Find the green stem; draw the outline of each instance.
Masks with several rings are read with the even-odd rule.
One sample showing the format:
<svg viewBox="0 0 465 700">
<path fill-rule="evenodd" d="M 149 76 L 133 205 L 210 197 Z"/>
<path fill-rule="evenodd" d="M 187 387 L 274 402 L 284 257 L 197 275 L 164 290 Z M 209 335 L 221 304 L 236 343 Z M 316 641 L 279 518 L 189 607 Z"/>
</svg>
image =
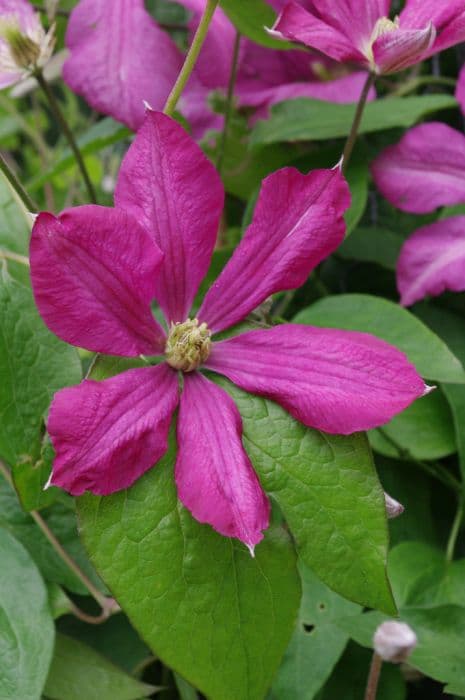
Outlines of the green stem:
<svg viewBox="0 0 465 700">
<path fill-rule="evenodd" d="M 47 99 L 53 114 L 57 121 L 75 157 L 78 166 L 80 170 L 88 192 L 89 197 L 92 203 L 96 203 L 97 200 L 95 191 L 91 181 L 81 153 L 68 124 L 49 84 L 45 79 L 41 69 L 36 69 L 33 75 L 39 84 Z"/>
<path fill-rule="evenodd" d="M 238 69 L 238 62 L 240 46 L 241 34 L 236 32 L 232 58 L 231 69 L 228 85 L 225 117 L 217 163 L 217 171 L 221 174 L 225 153 L 228 134 L 233 108 L 233 101 Z"/>
<path fill-rule="evenodd" d="M 0 152 L 0 170 L 16 193 L 28 212 L 34 213 L 38 210 L 35 205 L 11 169 Z"/>
<path fill-rule="evenodd" d="M 165 114 L 172 116 L 175 110 L 180 97 L 191 75 L 202 47 L 207 35 L 209 27 L 218 4 L 220 0 L 207 0 L 205 9 L 189 50 L 186 56 L 185 61 L 179 74 L 175 84 L 166 102 L 164 109 Z"/>
<path fill-rule="evenodd" d="M 347 169 L 350 158 L 357 139 L 359 129 L 369 92 L 374 83 L 376 76 L 372 73 L 368 73 L 367 77 L 360 96 L 355 113 L 350 132 L 345 145 L 342 157 L 342 172 L 344 173 Z"/>
<path fill-rule="evenodd" d="M 397 452 L 399 458 L 407 460 L 417 465 L 424 471 L 434 478 L 440 481 L 449 488 L 453 490 L 459 495 L 462 491 L 462 487 L 459 481 L 443 467 L 438 462 L 428 462 L 417 459 L 411 455 L 411 453 L 396 442 L 388 433 L 384 428 L 380 427 L 376 429 L 383 437 Z"/>
<path fill-rule="evenodd" d="M 463 518 L 463 504 L 461 501 L 458 506 L 449 537 L 447 545 L 446 554 L 446 558 L 447 562 L 452 562 L 454 556 L 455 546 L 462 522 Z"/>
<path fill-rule="evenodd" d="M 382 664 L 382 660 L 380 656 L 374 651 L 373 654 L 369 673 L 365 695 L 365 700 L 376 700 L 379 681 Z"/>
<path fill-rule="evenodd" d="M 96 588 L 94 584 L 80 568 L 63 547 L 40 514 L 33 510 L 28 513 L 36 523 L 59 556 L 82 583 L 102 609 L 102 615 L 109 615 L 115 605 L 114 600 L 108 598 Z M 12 488 L 15 490 L 11 475 L 7 467 L 0 461 L 0 472 Z"/>
</svg>

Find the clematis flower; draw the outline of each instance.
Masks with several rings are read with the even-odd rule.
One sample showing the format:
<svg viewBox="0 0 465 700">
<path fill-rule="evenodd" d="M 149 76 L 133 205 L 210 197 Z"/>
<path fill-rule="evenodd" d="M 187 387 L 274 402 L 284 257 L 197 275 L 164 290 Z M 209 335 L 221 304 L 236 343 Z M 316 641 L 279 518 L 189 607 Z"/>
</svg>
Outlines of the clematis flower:
<svg viewBox="0 0 465 700">
<path fill-rule="evenodd" d="M 111 116 L 136 131 L 143 122 L 145 113 L 144 102 L 156 109 L 162 109 L 179 73 L 183 61 L 181 52 L 166 32 L 162 31 L 145 9 L 143 0 L 81 0 L 72 12 L 68 23 L 65 42 L 71 54 L 64 66 L 63 73 L 64 80 L 73 91 L 83 97 L 95 110 Z"/>
<path fill-rule="evenodd" d="M 53 25 L 47 34 L 42 25 L 38 14 L 27 0 L 0 0 L 0 88 L 8 87 L 26 78 L 38 67 L 42 68 L 48 61 L 52 55 L 55 41 Z"/>
<path fill-rule="evenodd" d="M 366 76 L 361 72 L 353 72 L 349 67 L 343 67 L 323 56 L 301 50 L 277 50 L 257 45 L 245 37 L 241 37 L 237 76 L 235 87 L 235 100 L 239 107 L 253 109 L 252 122 L 259 118 L 266 118 L 272 105 L 285 100 L 306 97 L 340 103 L 357 102 Z M 180 109 L 191 125 L 194 136 L 199 139 L 209 129 L 222 129 L 223 117 L 213 112 L 208 98 L 214 90 L 226 91 L 230 77 L 236 30 L 222 9 L 218 8 L 215 12 L 210 29 L 190 81 L 181 99 Z M 190 26 L 192 32 L 196 29 L 205 6 L 205 0 L 179 0 L 192 14 Z M 283 5 L 283 0 L 274 0 L 270 3 L 277 12 Z M 376 93 L 372 88 L 368 99 L 375 99 Z"/>
<path fill-rule="evenodd" d="M 226 339 L 217 336 L 242 320 L 271 294 L 300 286 L 315 266 L 341 243 L 345 229 L 343 214 L 349 204 L 349 189 L 338 169 L 315 171 L 305 175 L 290 167 L 274 173 L 264 181 L 251 225 L 226 267 L 208 291 L 196 315 L 191 312 L 198 287 L 209 266 L 223 207 L 224 192 L 218 174 L 183 128 L 165 115 L 149 111 L 123 162 L 116 189 L 114 210 L 92 205 L 67 210 L 57 217 L 41 212 L 33 228 L 30 252 L 32 284 L 37 304 L 46 325 L 63 340 L 96 352 L 129 357 L 164 356 L 164 362 L 130 370 L 101 382 L 90 380 L 56 393 L 49 413 L 48 428 L 56 453 L 50 482 L 77 496 L 87 490 L 102 496 L 128 487 L 161 458 L 167 448 L 168 432 L 175 408 L 179 405 L 175 477 L 180 499 L 198 521 L 208 523 L 225 536 L 240 538 L 252 551 L 268 524 L 270 506 L 243 446 L 241 417 L 232 399 L 204 371 L 222 374 L 244 389 L 277 402 L 304 424 L 330 433 L 349 433 L 381 425 L 425 392 L 425 385 L 401 351 L 367 334 L 286 324 L 269 329 L 250 330 Z M 152 316 L 151 301 L 157 299 L 166 321 L 166 328 Z"/>
<path fill-rule="evenodd" d="M 403 245 L 397 264 L 397 283 L 401 298 L 402 305 L 409 306 L 427 296 L 437 296 L 447 290 L 456 292 L 465 291 L 465 216 L 455 216 L 426 225 L 416 230 Z"/>
<path fill-rule="evenodd" d="M 385 198 L 392 204 L 403 211 L 420 214 L 434 211 L 439 206 L 460 204 L 465 202 L 465 136 L 460 132 L 440 122 L 432 122 L 419 125 L 407 131 L 398 144 L 388 147 L 376 158 L 371 167 L 373 178 L 377 187 Z"/>
<path fill-rule="evenodd" d="M 295 2 L 287 2 L 271 32 L 289 40 L 297 41 L 319 51 L 337 61 L 357 65 L 376 74 L 390 74 L 404 69 L 465 39 L 465 9 L 463 0 L 408 0 L 399 16 L 389 19 L 391 0 L 340 0 L 333 2 L 326 0 L 307 0 L 308 10 Z"/>
<path fill-rule="evenodd" d="M 63 76 L 67 85 L 98 111 L 111 116 L 136 131 L 144 121 L 144 101 L 155 109 L 162 109 L 182 65 L 182 54 L 166 32 L 162 31 L 146 11 L 142 0 L 129 3 L 125 0 L 82 0 L 71 13 L 65 41 L 71 55 L 64 65 Z M 362 73 L 353 73 L 324 58 L 301 51 L 276 51 L 258 46 L 244 37 L 242 43 L 236 92 L 240 106 L 253 108 L 256 117 L 265 116 L 270 105 L 282 100 L 305 96 L 337 102 L 357 101 L 365 78 Z M 199 138 L 209 129 L 222 129 L 223 117 L 214 113 L 207 100 L 214 89 L 226 91 L 229 80 L 236 30 L 220 7 L 215 12 L 210 30 L 191 79 L 180 103 L 180 110 L 190 123 L 194 137 Z M 182 0 L 181 4 L 193 13 L 190 29 L 195 30 L 205 7 L 205 0 Z M 370 99 L 376 95 L 371 90 Z"/>
</svg>

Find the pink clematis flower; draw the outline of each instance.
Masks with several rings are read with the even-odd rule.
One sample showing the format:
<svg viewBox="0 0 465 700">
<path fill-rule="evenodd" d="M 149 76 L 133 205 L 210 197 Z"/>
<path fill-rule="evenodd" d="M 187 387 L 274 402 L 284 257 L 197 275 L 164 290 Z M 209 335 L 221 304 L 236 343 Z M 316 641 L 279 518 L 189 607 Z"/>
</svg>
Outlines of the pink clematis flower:
<svg viewBox="0 0 465 700">
<path fill-rule="evenodd" d="M 407 131 L 398 144 L 388 147 L 381 152 L 370 167 L 376 185 L 384 197 L 397 208 L 407 212 L 420 214 L 434 211 L 437 207 L 465 203 L 465 136 L 460 132 L 440 122 L 432 122 L 419 125 Z"/>
<path fill-rule="evenodd" d="M 72 90 L 83 97 L 95 110 L 113 117 L 135 131 L 143 123 L 145 112 L 144 101 L 155 109 L 162 109 L 180 70 L 183 61 L 181 53 L 167 33 L 161 30 L 145 9 L 143 0 L 81 0 L 71 14 L 66 33 L 66 45 L 71 53 L 63 68 L 64 80 Z"/>
<path fill-rule="evenodd" d="M 354 64 L 377 74 L 390 74 L 404 69 L 465 39 L 465 9 L 463 0 L 408 0 L 399 16 L 389 20 L 391 0 L 307 0 L 307 10 L 296 2 L 287 3 L 272 30 L 276 35 L 305 44 L 340 62 Z"/>
<path fill-rule="evenodd" d="M 130 357 L 164 355 L 164 363 L 133 369 L 100 382 L 89 380 L 56 393 L 50 410 L 48 428 L 56 453 L 50 482 L 78 496 L 87 490 L 105 495 L 128 487 L 159 460 L 167 448 L 168 431 L 174 411 L 179 404 L 175 476 L 180 500 L 200 522 L 207 522 L 223 535 L 239 538 L 253 551 L 269 521 L 269 504 L 242 444 L 242 422 L 237 408 L 227 393 L 202 372 L 206 370 L 224 375 L 244 389 L 276 401 L 306 425 L 334 433 L 349 433 L 381 425 L 426 392 L 424 383 L 401 351 L 367 334 L 286 324 L 269 329 L 251 330 L 223 340 L 214 336 L 240 322 L 272 293 L 300 286 L 315 266 L 341 243 L 345 229 L 343 214 L 350 202 L 348 187 L 339 170 L 319 170 L 304 176 L 291 167 L 275 173 L 264 180 L 252 223 L 228 264 L 207 294 L 195 317 L 190 313 L 200 282 L 209 268 L 223 206 L 224 192 L 217 172 L 180 125 L 164 115 L 149 111 L 121 167 L 113 210 L 92 205 L 73 208 L 56 217 L 46 213 L 39 214 L 33 230 L 30 251 L 32 284 L 37 304 L 45 323 L 63 340 L 97 352 Z M 166 329 L 152 316 L 151 301 L 156 297 L 167 323 Z"/>
<path fill-rule="evenodd" d="M 45 66 L 52 54 L 55 42 L 53 27 L 46 33 L 41 23 L 39 15 L 27 0 L 0 0 L 0 88 L 8 87 L 28 77 L 35 68 Z"/>
<path fill-rule="evenodd" d="M 323 56 L 301 50 L 275 50 L 258 45 L 242 36 L 238 62 L 238 69 L 235 90 L 235 100 L 240 107 L 253 109 L 252 122 L 259 118 L 266 118 L 272 105 L 285 100 L 306 97 L 340 103 L 357 102 L 365 80 L 364 73 L 352 71 Z M 222 9 L 218 8 L 215 12 L 211 27 L 201 52 L 192 77 L 181 100 L 180 109 L 191 125 L 195 138 L 201 138 L 207 129 L 222 129 L 223 117 L 214 113 L 209 104 L 209 97 L 214 90 L 226 91 L 230 77 L 236 30 Z M 192 32 L 196 29 L 205 6 L 205 0 L 179 0 L 193 14 L 190 24 Z M 283 0 L 274 0 L 270 3 L 277 12 L 283 5 Z M 372 88 L 368 99 L 374 99 L 376 94 Z"/>
<path fill-rule="evenodd" d="M 465 291 L 465 216 L 456 216 L 435 222 L 417 229 L 407 240 L 402 247 L 397 266 L 397 283 L 401 298 L 402 305 L 409 306 L 427 296 L 437 296 L 447 290 L 456 292 Z"/>
</svg>

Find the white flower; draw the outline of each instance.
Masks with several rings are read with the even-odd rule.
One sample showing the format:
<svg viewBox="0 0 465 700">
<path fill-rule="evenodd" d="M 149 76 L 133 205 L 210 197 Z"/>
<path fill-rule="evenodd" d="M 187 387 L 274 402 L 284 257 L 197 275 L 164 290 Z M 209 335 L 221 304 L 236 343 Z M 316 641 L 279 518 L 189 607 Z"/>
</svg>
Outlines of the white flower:
<svg viewBox="0 0 465 700">
<path fill-rule="evenodd" d="M 0 15 L 0 89 L 12 85 L 28 77 L 35 69 L 44 67 L 52 55 L 55 41 L 54 26 L 47 32 L 43 28 L 39 16 L 28 2 L 17 2 L 17 9 Z"/>
</svg>

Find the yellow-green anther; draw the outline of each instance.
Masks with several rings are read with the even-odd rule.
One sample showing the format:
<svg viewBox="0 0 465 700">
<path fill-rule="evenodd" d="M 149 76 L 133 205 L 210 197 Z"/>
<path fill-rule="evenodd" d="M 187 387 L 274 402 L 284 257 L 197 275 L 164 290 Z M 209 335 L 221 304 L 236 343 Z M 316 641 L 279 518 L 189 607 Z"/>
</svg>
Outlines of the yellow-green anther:
<svg viewBox="0 0 465 700">
<path fill-rule="evenodd" d="M 32 68 L 36 66 L 41 54 L 41 47 L 29 37 L 21 32 L 18 26 L 7 26 L 0 32 L 8 44 L 10 49 L 11 56 L 18 67 L 24 69 Z"/>
<path fill-rule="evenodd" d="M 209 356 L 211 348 L 211 333 L 205 323 L 201 323 L 196 318 L 172 324 L 169 333 L 165 349 L 166 360 L 169 365 L 175 369 L 185 372 L 191 372 L 198 368 Z"/>
</svg>

